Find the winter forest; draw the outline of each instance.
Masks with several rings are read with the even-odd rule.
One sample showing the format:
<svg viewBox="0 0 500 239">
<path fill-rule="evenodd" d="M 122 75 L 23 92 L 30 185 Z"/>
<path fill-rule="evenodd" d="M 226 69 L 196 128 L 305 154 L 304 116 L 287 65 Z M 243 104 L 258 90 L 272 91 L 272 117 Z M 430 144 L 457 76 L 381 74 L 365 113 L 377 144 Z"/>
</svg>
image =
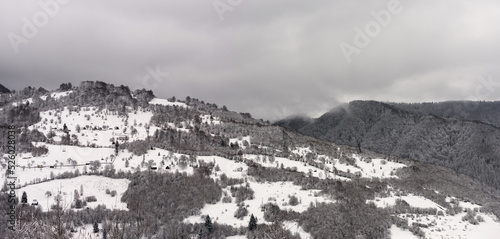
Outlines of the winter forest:
<svg viewBox="0 0 500 239">
<path fill-rule="evenodd" d="M 483 115 L 490 123 L 476 123 L 468 118 L 453 120 L 437 115 L 441 108 L 428 105 L 423 106 L 353 102 L 348 108 L 334 110 L 317 119 L 287 119 L 274 123 L 253 118 L 250 113 L 238 113 L 193 97 L 160 99 L 147 89 L 132 91 L 125 85 L 117 86 L 97 81 L 86 81 L 77 86 L 67 83 L 54 90 L 27 87 L 19 91 L 0 93 L 0 143 L 2 147 L 0 209 L 2 216 L 0 238 L 303 238 L 364 238 L 368 239 L 409 238 L 497 238 L 500 231 L 500 201 L 498 161 L 488 160 L 498 153 L 487 145 L 492 141 L 470 144 L 469 140 L 484 137 L 498 139 L 496 131 L 491 131 L 494 117 Z M 480 151 L 486 154 L 477 154 L 465 148 Z M 458 115 L 459 109 L 446 115 Z M 430 127 L 437 127 L 435 131 L 424 131 Z"/>
</svg>

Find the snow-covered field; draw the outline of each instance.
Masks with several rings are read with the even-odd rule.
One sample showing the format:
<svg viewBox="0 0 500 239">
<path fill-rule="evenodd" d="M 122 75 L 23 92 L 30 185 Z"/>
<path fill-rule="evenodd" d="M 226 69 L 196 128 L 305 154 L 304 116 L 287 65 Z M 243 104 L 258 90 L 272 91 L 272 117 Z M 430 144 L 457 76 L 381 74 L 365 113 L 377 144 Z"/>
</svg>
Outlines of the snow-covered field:
<svg viewBox="0 0 500 239">
<path fill-rule="evenodd" d="M 44 146 L 48 148 L 48 154 L 37 157 L 32 157 L 31 154 L 21 154 L 17 161 L 18 167 L 16 171 L 18 175 L 18 185 L 32 184 L 32 183 L 45 180 L 51 178 L 51 174 L 55 176 L 69 171 L 73 172 L 78 169 L 80 173 L 83 173 L 85 168 L 90 172 L 90 165 L 85 165 L 88 163 L 96 160 L 104 162 L 111 162 L 110 156 L 114 154 L 113 149 L 109 148 L 95 148 L 61 145 L 54 145 L 42 143 L 36 143 L 35 146 Z"/>
<path fill-rule="evenodd" d="M 394 225 L 390 227 L 391 235 L 391 239 L 418 239 L 418 237 L 412 234 L 410 231 L 399 228 Z"/>
<path fill-rule="evenodd" d="M 332 200 L 315 194 L 319 193 L 319 190 L 301 190 L 300 187 L 290 182 L 264 183 L 258 183 L 250 178 L 248 183 L 254 192 L 254 198 L 243 202 L 248 211 L 248 215 L 240 219 L 236 218 L 234 215 L 238 207 L 236 203 L 236 199 L 232 197 L 231 203 L 225 203 L 221 200 L 216 204 L 208 204 L 203 208 L 201 210 L 201 215 L 188 217 L 185 221 L 194 223 L 196 222 L 201 223 L 205 221 L 203 215 L 210 215 L 213 222 L 235 226 L 247 226 L 250 218 L 250 215 L 253 214 L 259 223 L 267 223 L 264 219 L 264 213 L 262 209 L 262 206 L 267 203 L 272 203 L 278 205 L 283 210 L 290 210 L 300 212 L 306 211 L 311 203 L 315 204 L 321 202 L 335 202 Z M 288 203 L 292 195 L 298 198 L 298 205 L 293 206 Z M 229 192 L 225 188 L 224 191 Z M 232 194 L 228 193 L 229 197 Z"/>
<path fill-rule="evenodd" d="M 111 139 L 116 140 L 125 141 L 144 140 L 149 133 L 151 136 L 158 127 L 150 126 L 150 120 L 153 114 L 142 109 L 129 112 L 127 117 L 120 115 L 116 111 L 99 110 L 95 107 L 84 107 L 78 112 L 69 110 L 66 106 L 63 111 L 53 110 L 45 111 L 40 113 L 41 121 L 29 127 L 29 129 L 35 129 L 47 135 L 51 132 L 55 133 L 54 141 L 60 141 L 61 137 L 65 135 L 64 128 L 65 124 L 70 135 L 76 135 L 79 145 L 86 146 L 94 145 L 104 147 L 111 147 L 112 143 Z"/>
<path fill-rule="evenodd" d="M 427 225 L 429 226 L 426 228 L 420 228 L 425 232 L 426 238 L 443 238 L 450 239 L 454 238 L 487 239 L 498 239 L 500 234 L 500 224 L 494 215 L 481 213 L 477 213 L 484 219 L 484 222 L 480 222 L 478 225 L 474 225 L 466 221 L 462 221 L 462 217 L 466 215 L 466 213 L 460 213 L 454 216 L 448 215 L 443 216 L 412 214 L 401 214 L 399 217 L 408 219 L 409 226 L 413 223 L 419 223 Z"/>
<path fill-rule="evenodd" d="M 401 168 L 406 167 L 406 165 L 385 160 L 386 159 L 362 159 L 357 155 L 353 155 L 356 160 L 356 165 L 360 168 L 353 171 L 356 172 L 361 172 L 362 177 L 375 178 L 395 178 L 398 176 L 392 175 L 396 170 Z"/>
<path fill-rule="evenodd" d="M 461 219 L 468 213 L 459 213 L 455 215 L 450 215 L 445 212 L 442 207 L 430 200 L 421 196 L 409 195 L 403 196 L 396 196 L 384 198 L 376 198 L 373 202 L 379 207 L 389 207 L 395 205 L 395 200 L 400 199 L 406 201 L 411 207 L 418 208 L 434 208 L 443 213 L 442 215 L 404 214 L 399 214 L 399 218 L 407 219 L 410 226 L 414 223 L 422 224 L 426 226 L 420 228 L 425 232 L 426 238 L 468 238 L 495 239 L 499 238 L 500 232 L 500 224 L 498 220 L 494 215 L 482 213 L 478 211 L 476 217 L 480 217 L 484 220 L 477 225 L 474 225 Z M 410 232 L 401 229 L 394 226 L 391 229 L 393 236 L 392 238 L 413 238 L 408 236 Z M 457 201 L 458 205 L 464 208 L 473 209 L 477 209 L 481 207 L 469 202 Z"/>
<path fill-rule="evenodd" d="M 407 166 L 404 164 L 392 162 L 385 159 L 365 159 L 356 154 L 353 154 L 348 157 L 352 159 L 353 164 L 348 164 L 337 158 L 333 158 L 326 155 L 317 155 L 308 147 L 297 147 L 291 151 L 291 152 L 302 159 L 312 156 L 313 163 L 317 165 L 323 165 L 323 169 L 329 172 L 334 172 L 335 170 L 353 174 L 363 178 L 396 178 L 398 177 L 392 174 L 397 170 Z M 340 155 L 345 156 L 341 151 Z M 332 175 L 324 173 L 323 175 Z"/>
<path fill-rule="evenodd" d="M 127 205 L 119 200 L 126 190 L 130 181 L 127 179 L 116 179 L 100 176 L 87 176 L 85 175 L 74 178 L 53 180 L 37 184 L 30 185 L 19 189 L 20 195 L 24 192 L 26 192 L 28 197 L 28 203 L 32 203 L 35 199 L 38 203 L 39 207 L 44 211 L 48 211 L 49 208 L 56 203 L 55 200 L 56 196 L 61 192 L 62 199 L 61 204 L 63 209 L 68 209 L 71 207 L 71 203 L 75 200 L 75 190 L 83 201 L 87 196 L 95 196 L 97 200 L 96 202 L 88 202 L 86 207 L 93 208 L 97 207 L 97 205 L 105 205 L 107 208 L 112 209 L 127 210 Z M 113 198 L 110 194 L 106 194 L 106 190 L 116 190 L 116 194 Z"/>
</svg>

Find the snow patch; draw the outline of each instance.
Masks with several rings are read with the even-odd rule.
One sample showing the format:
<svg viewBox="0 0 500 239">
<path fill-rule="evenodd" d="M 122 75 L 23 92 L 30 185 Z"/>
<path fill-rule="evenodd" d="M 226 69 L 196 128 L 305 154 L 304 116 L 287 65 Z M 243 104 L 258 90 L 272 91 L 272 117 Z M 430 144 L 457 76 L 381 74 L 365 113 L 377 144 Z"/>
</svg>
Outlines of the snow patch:
<svg viewBox="0 0 500 239">
<path fill-rule="evenodd" d="M 81 176 L 74 178 L 54 180 L 27 186 L 19 189 L 19 192 L 26 192 L 30 204 L 34 200 L 38 200 L 38 206 L 40 206 L 43 211 L 48 211 L 47 209 L 55 204 L 55 197 L 60 189 L 62 196 L 62 203 L 63 209 L 69 209 L 71 204 L 74 200 L 74 192 L 76 189 L 79 193 L 81 185 L 83 185 L 83 193 L 80 197 L 82 200 L 89 196 L 95 196 L 97 200 L 96 202 L 88 202 L 86 207 L 93 208 L 97 207 L 97 205 L 104 205 L 109 209 L 128 210 L 126 203 L 122 203 L 120 199 L 125 191 L 126 191 L 130 182 L 128 179 L 116 179 L 93 175 L 91 176 Z M 116 190 L 117 194 L 113 197 L 109 194 L 106 194 L 106 189 L 112 190 Z M 51 196 L 46 196 L 49 191 Z"/>
<path fill-rule="evenodd" d="M 375 200 L 367 200 L 372 202 L 378 207 L 384 208 L 390 206 L 394 206 L 397 198 L 406 201 L 411 207 L 420 208 L 435 208 L 438 210 L 443 211 L 443 207 L 436 203 L 424 197 L 410 194 L 409 195 L 403 196 L 398 196 L 383 198 L 375 198 Z"/>
<path fill-rule="evenodd" d="M 179 102 L 171 102 L 165 99 L 155 98 L 148 103 L 150 104 L 157 105 L 172 106 L 176 106 L 188 108 L 188 107 L 185 103 Z"/>
<path fill-rule="evenodd" d="M 392 225 L 390 229 L 391 235 L 391 239 L 418 239 L 418 237 L 414 235 L 413 234 L 413 233 L 407 230 L 401 229 L 394 225 Z"/>
<path fill-rule="evenodd" d="M 241 219 L 237 219 L 234 214 L 238 207 L 234 197 L 231 203 L 223 203 L 222 200 L 215 204 L 207 204 L 201 211 L 201 215 L 189 216 L 184 222 L 199 223 L 204 223 L 204 215 L 209 215 L 213 222 L 234 226 L 234 227 L 247 226 L 252 213 L 259 223 L 269 223 L 264 220 L 264 213 L 261 207 L 267 203 L 272 203 L 278 205 L 283 210 L 292 210 L 298 212 L 302 212 L 306 211 L 310 204 L 315 204 L 321 202 L 335 202 L 323 196 L 316 196 L 321 190 L 301 190 L 300 186 L 295 185 L 291 182 L 262 183 L 258 183 L 249 176 L 247 183 L 254 192 L 254 198 L 243 202 L 248 211 L 248 215 Z M 289 200 L 292 195 L 298 198 L 298 205 L 293 206 L 288 204 Z M 222 189 L 230 194 L 228 189 Z M 239 185 L 235 185 L 237 188 Z"/>
</svg>

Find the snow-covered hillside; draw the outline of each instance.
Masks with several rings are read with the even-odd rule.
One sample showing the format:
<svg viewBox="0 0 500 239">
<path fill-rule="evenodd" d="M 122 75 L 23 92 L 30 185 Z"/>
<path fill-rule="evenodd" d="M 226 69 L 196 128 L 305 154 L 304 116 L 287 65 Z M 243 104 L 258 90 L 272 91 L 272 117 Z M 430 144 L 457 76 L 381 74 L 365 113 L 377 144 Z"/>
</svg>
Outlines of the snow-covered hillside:
<svg viewBox="0 0 500 239">
<path fill-rule="evenodd" d="M 298 216 L 319 205 L 345 203 L 350 206 L 351 199 L 330 192 L 347 192 L 346 185 L 363 191 L 345 195 L 369 199 L 361 201 L 376 209 L 405 221 L 413 232 L 394 225 L 385 227 L 392 234 L 392 238 L 415 238 L 415 234 L 425 232 L 425 238 L 496 238 L 500 229 L 500 222 L 493 214 L 481 211 L 481 205 L 466 201 L 457 195 L 447 195 L 446 202 L 391 186 L 392 182 L 402 179 L 409 169 L 416 171 L 415 166 L 405 161 L 373 154 L 368 155 L 346 147 L 334 146 L 315 147 L 311 142 L 305 143 L 273 144 L 271 138 L 281 131 L 254 125 L 238 128 L 234 118 L 230 121 L 221 114 L 217 115 L 187 103 L 155 98 L 140 107 L 123 106 L 123 111 L 110 110 L 105 107 L 68 105 L 58 109 L 45 109 L 40 112 L 40 120 L 22 131 L 35 130 L 46 136 L 45 142 L 32 142 L 32 147 L 47 149 L 47 154 L 19 153 L 16 160 L 17 194 L 27 193 L 28 204 L 41 208 L 43 212 L 52 211 L 59 197 L 64 210 L 76 212 L 86 208 L 94 209 L 103 204 L 108 209 L 130 212 L 127 203 L 120 201 L 130 187 L 132 175 L 168 175 L 200 177 L 215 182 L 222 195 L 219 199 L 190 210 L 190 214 L 179 221 L 190 225 L 202 225 L 209 214 L 213 223 L 240 228 L 249 226 L 250 216 L 254 216 L 260 225 L 268 226 L 275 225 L 268 217 L 269 207 L 274 206 L 296 217 L 278 224 L 284 229 L 301 238 L 313 238 L 314 232 L 309 230 Z M 75 226 L 73 238 L 92 238 L 103 237 L 101 232 L 92 234 L 92 224 Z M 61 99 L 70 95 L 73 91 L 49 92 L 40 98 L 44 101 L 48 98 Z M 279 170 L 289 179 L 278 182 L 264 173 Z M 183 117 L 175 118 L 165 116 L 167 110 L 161 111 L 162 106 Z M 196 144 L 202 145 L 200 152 L 195 152 L 185 145 Z M 0 180 L 5 181 L 7 167 L 2 163 Z M 215 139 L 216 150 L 207 142 L 195 142 L 199 139 L 207 140 Z M 168 130 L 169 135 L 160 142 L 155 137 Z M 457 213 L 449 213 L 448 203 L 454 208 L 461 208 Z M 32 98 L 25 98 L 21 103 L 35 103 Z M 75 206 L 77 199 L 85 201 L 85 205 Z M 252 134 L 253 130 L 265 136 Z M 211 132 L 204 135 L 203 129 Z M 14 108 L 19 102 L 11 103 Z M 180 142 L 174 142 L 177 135 Z M 118 145 L 128 145 L 122 149 Z M 325 186 L 325 182 L 335 184 Z M 188 114 L 197 115 L 190 118 Z M 365 196 L 370 193 L 376 196 Z M 181 135 L 194 136 L 188 138 Z"/>
<path fill-rule="evenodd" d="M 69 135 L 76 135 L 71 140 L 77 140 L 79 145 L 88 146 L 93 145 L 101 147 L 111 147 L 112 142 L 116 139 L 123 141 L 144 140 L 148 134 L 151 135 L 158 128 L 150 125 L 150 120 L 153 114 L 143 109 L 132 111 L 126 116 L 120 115 L 116 112 L 105 110 L 99 110 L 95 107 L 84 107 L 78 111 L 70 111 L 67 106 L 62 110 L 52 110 L 41 112 L 41 121 L 29 128 L 35 129 L 47 135 L 51 132 L 53 133 L 54 141 L 59 142 L 67 130 Z M 64 128 L 65 124 L 67 128 L 65 132 Z"/>
</svg>

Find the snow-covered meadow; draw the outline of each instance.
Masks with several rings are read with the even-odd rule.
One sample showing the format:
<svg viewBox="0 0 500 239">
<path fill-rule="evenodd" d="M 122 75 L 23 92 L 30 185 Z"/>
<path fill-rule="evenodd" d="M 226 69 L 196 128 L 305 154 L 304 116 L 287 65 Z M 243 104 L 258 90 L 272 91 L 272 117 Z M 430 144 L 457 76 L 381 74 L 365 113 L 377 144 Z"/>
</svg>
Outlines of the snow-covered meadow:
<svg viewBox="0 0 500 239">
<path fill-rule="evenodd" d="M 119 200 L 128 187 L 129 180 L 125 179 L 115 179 L 102 176 L 88 175 L 84 175 L 78 177 L 66 179 L 58 179 L 31 185 L 21 188 L 18 192 L 26 192 L 28 196 L 28 202 L 33 204 L 33 201 L 37 201 L 40 208 L 44 211 L 48 211 L 52 205 L 56 205 L 56 196 L 60 193 L 62 197 L 61 206 L 64 209 L 70 209 L 75 199 L 75 191 L 82 200 L 90 196 L 95 196 L 98 201 L 92 202 L 88 202 L 85 207 L 94 208 L 98 205 L 103 205 L 110 209 L 127 210 L 127 205 Z M 115 190 L 117 195 L 112 196 L 109 192 Z"/>
</svg>

